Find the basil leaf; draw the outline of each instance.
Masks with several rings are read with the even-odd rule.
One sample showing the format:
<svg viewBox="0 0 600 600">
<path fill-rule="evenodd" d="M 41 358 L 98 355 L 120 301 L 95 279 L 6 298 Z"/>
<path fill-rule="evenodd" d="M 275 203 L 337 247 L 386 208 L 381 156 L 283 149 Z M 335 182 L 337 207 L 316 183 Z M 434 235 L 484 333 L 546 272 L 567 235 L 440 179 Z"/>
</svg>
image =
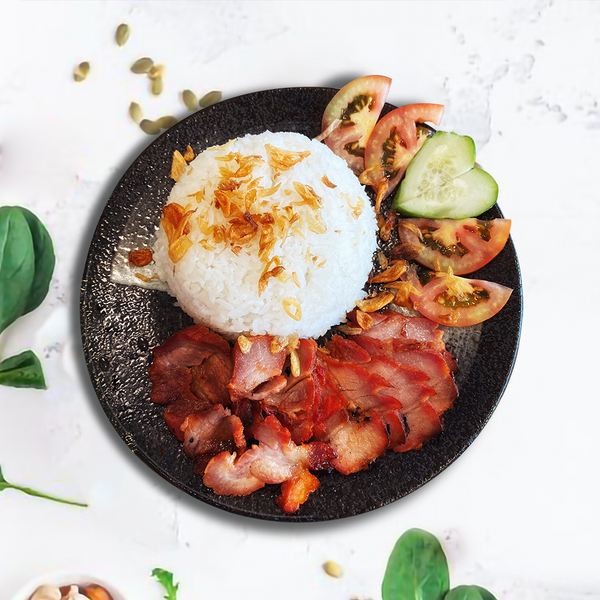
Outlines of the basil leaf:
<svg viewBox="0 0 600 600">
<path fill-rule="evenodd" d="M 46 389 L 46 384 L 41 364 L 34 352 L 28 350 L 20 354 L 6 359 L 0 362 L 0 385 L 22 388 L 27 388 Z"/>
<path fill-rule="evenodd" d="M 418 529 L 411 529 L 404 533 L 397 542 L 389 558 L 382 584 L 382 600 L 442 600 L 449 589 L 449 572 L 446 557 L 440 544 L 436 537 L 425 531 Z"/>
<path fill-rule="evenodd" d="M 41 305 L 47 294 L 54 270 L 55 264 L 55 255 L 52 241 L 46 228 L 37 217 L 37 216 L 27 209 L 22 207 L 17 207 L 25 218 L 29 226 L 32 237 L 34 252 L 34 276 L 31 287 L 29 299 L 22 313 L 24 315 L 32 311 Z"/>
<path fill-rule="evenodd" d="M 35 272 L 34 246 L 31 232 L 27 220 L 17 207 L 0 207 L 0 333 L 21 316 L 28 303 L 29 296 Z"/>
<path fill-rule="evenodd" d="M 497 600 L 488 590 L 476 585 L 461 585 L 454 588 L 446 595 L 444 600 Z"/>
</svg>

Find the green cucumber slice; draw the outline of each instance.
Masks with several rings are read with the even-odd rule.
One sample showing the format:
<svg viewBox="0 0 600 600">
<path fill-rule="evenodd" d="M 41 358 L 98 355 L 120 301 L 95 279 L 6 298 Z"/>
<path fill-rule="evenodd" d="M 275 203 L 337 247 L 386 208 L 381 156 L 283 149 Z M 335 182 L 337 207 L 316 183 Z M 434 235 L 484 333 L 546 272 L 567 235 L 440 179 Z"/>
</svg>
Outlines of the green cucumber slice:
<svg viewBox="0 0 600 600">
<path fill-rule="evenodd" d="M 430 190 L 446 184 L 452 179 L 465 173 L 474 167 L 475 161 L 475 144 L 472 138 L 448 132 L 438 131 L 432 137 L 425 141 L 422 147 L 409 163 L 404 180 L 401 184 L 395 203 L 401 204 L 412 198 L 422 195 Z"/>
<path fill-rule="evenodd" d="M 455 219 L 463 219 L 480 215 L 496 203 L 498 195 L 498 186 L 495 180 L 487 172 L 477 168 L 473 168 L 445 184 L 398 204 L 394 201 L 393 208 L 404 215 L 411 216 L 438 219 L 446 218 Z"/>
</svg>

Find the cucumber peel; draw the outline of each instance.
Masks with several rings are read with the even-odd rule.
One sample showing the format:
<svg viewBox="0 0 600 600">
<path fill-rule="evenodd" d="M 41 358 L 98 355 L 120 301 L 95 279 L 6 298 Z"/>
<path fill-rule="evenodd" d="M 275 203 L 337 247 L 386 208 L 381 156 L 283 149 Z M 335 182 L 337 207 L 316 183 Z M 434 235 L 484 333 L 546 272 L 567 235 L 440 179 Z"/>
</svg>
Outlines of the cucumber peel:
<svg viewBox="0 0 600 600">
<path fill-rule="evenodd" d="M 392 203 L 392 208 L 405 215 L 428 218 L 445 218 L 460 219 L 478 216 L 496 203 L 498 195 L 498 185 L 488 173 L 475 167 L 475 144 L 471 137 L 439 131 L 427 140 L 411 161 Z"/>
</svg>

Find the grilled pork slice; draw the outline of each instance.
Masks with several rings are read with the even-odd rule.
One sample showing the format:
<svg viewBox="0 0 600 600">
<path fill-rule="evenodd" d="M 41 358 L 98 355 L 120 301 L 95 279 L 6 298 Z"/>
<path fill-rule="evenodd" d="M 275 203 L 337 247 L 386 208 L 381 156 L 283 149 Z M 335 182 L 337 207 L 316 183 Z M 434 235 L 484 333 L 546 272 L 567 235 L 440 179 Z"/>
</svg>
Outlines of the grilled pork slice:
<svg viewBox="0 0 600 600">
<path fill-rule="evenodd" d="M 234 453 L 222 452 L 210 460 L 204 474 L 204 483 L 218 494 L 239 496 L 248 494 L 268 484 L 281 483 L 302 476 L 304 470 L 316 470 L 331 467 L 336 455 L 328 445 L 320 442 L 297 445 L 292 442 L 290 433 L 272 414 L 254 428 L 254 435 L 259 443 L 239 456 Z M 287 494 L 293 494 L 298 497 L 298 490 L 294 491 L 294 484 L 286 486 Z"/>
<path fill-rule="evenodd" d="M 239 338 L 233 349 L 233 371 L 228 387 L 231 400 L 235 401 L 244 398 L 251 398 L 253 392 L 263 384 L 267 384 L 273 377 L 282 377 L 282 371 L 286 358 L 286 350 L 282 349 L 274 353 L 272 351 L 273 336 L 267 335 L 262 335 L 245 338 L 244 348 L 240 347 Z M 277 379 L 276 386 L 285 385 L 281 379 Z"/>
<path fill-rule="evenodd" d="M 290 355 L 290 366 L 286 369 L 287 375 L 285 388 L 281 392 L 265 398 L 263 403 L 267 410 L 271 409 L 284 426 L 289 429 L 294 443 L 299 444 L 310 440 L 313 433 L 313 419 L 320 402 L 320 393 L 315 377 L 316 355 L 318 346 L 313 339 L 300 339 L 295 350 L 294 364 L 293 369 L 291 363 L 292 358 Z"/>
<path fill-rule="evenodd" d="M 422 317 L 407 317 L 392 309 L 388 309 L 382 313 L 369 313 L 373 320 L 372 326 L 362 331 L 361 335 L 383 340 L 395 338 L 429 343 L 438 350 L 446 349 L 443 342 L 443 333 L 434 322 Z M 348 318 L 353 327 L 358 327 L 355 310 L 348 314 Z"/>
<path fill-rule="evenodd" d="M 334 468 L 345 475 L 363 470 L 387 449 L 389 440 L 386 425 L 380 413 L 376 410 L 357 410 L 350 412 L 346 408 L 336 412 L 328 418 L 324 425 L 324 432 L 317 438 L 327 443 L 333 450 L 338 457 L 331 461 Z"/>
<path fill-rule="evenodd" d="M 388 357 L 400 364 L 408 365 L 424 372 L 428 376 L 427 384 L 435 390 L 435 395 L 429 399 L 439 415 L 453 406 L 454 401 L 459 393 L 451 371 L 443 353 L 421 342 L 408 345 L 402 342 L 398 342 L 396 338 L 384 340 L 378 340 L 361 335 L 352 337 L 354 341 L 373 356 L 380 354 Z"/>
<path fill-rule="evenodd" d="M 153 361 L 148 373 L 152 381 L 151 399 L 158 404 L 170 404 L 186 398 L 191 403 L 198 399 L 211 403 L 230 404 L 226 385 L 231 377 L 233 368 L 230 345 L 220 336 L 201 325 L 195 325 L 175 334 L 153 350 Z"/>
<path fill-rule="evenodd" d="M 219 404 L 204 410 L 193 413 L 187 416 L 180 428 L 183 433 L 183 445 L 185 453 L 195 460 L 195 472 L 201 475 L 210 459 L 223 451 L 236 451 L 241 454 L 246 448 L 246 442 L 243 425 L 239 417 L 232 415 L 230 410 Z"/>
</svg>

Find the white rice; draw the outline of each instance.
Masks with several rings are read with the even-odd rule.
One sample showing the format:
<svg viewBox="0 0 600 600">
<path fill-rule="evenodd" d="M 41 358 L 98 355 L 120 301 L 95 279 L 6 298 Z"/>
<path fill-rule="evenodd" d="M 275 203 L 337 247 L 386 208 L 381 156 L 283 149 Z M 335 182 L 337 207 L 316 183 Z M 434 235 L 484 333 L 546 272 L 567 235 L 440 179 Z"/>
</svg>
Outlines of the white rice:
<svg viewBox="0 0 600 600">
<path fill-rule="evenodd" d="M 160 226 L 154 248 L 154 257 L 160 277 L 166 281 L 181 307 L 195 320 L 227 336 L 271 334 L 281 336 L 319 337 L 332 326 L 344 321 L 346 313 L 365 295 L 362 290 L 372 266 L 372 257 L 377 247 L 375 215 L 367 195 L 347 164 L 323 144 L 296 133 L 266 133 L 259 135 L 248 135 L 221 146 L 208 149 L 190 163 L 185 173 L 174 186 L 168 201 L 196 211 L 189 220 L 191 247 L 180 261 L 174 264 L 168 256 L 169 245 L 164 229 Z M 259 297 L 259 279 L 267 264 L 258 258 L 259 234 L 236 255 L 231 242 L 212 243 L 199 229 L 198 216 L 209 224 L 226 224 L 227 220 L 220 208 L 215 207 L 214 191 L 221 178 L 219 168 L 227 164 L 235 171 L 236 163 L 214 160 L 231 153 L 262 156 L 265 163 L 254 168 L 252 178 L 261 177 L 260 186 L 267 188 L 281 184 L 276 194 L 261 199 L 270 203 L 262 212 L 276 204 L 280 209 L 302 199 L 293 186 L 294 181 L 311 187 L 322 200 L 321 216 L 326 225 L 327 233 L 313 233 L 304 220 L 295 225 L 300 233 L 291 229 L 283 244 L 278 240 L 269 257 L 278 256 L 288 278 L 285 282 L 273 277 Z M 288 170 L 277 173 L 269 164 L 265 144 L 292 151 L 310 151 L 310 155 Z M 284 308 L 284 299 L 293 298 L 301 308 L 301 319 L 296 321 Z M 294 211 L 306 217 L 311 211 L 311 207 L 294 205 Z M 193 195 L 205 188 L 204 198 L 198 203 Z M 323 183 L 324 176 L 337 187 L 332 189 Z M 203 247 L 200 240 L 207 240 L 214 250 Z M 362 202 L 364 209 L 356 208 Z M 300 284 L 295 283 L 292 272 Z"/>
</svg>

